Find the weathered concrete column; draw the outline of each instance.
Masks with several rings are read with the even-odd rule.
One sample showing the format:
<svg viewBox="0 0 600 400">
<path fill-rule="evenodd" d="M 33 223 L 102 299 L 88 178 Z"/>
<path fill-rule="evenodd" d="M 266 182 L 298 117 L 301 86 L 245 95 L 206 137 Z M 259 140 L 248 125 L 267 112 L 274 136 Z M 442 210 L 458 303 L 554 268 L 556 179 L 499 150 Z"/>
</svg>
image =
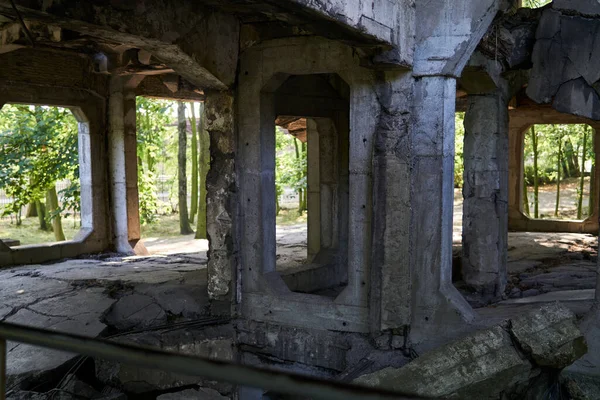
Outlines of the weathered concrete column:
<svg viewBox="0 0 600 400">
<path fill-rule="evenodd" d="M 308 164 L 308 255 L 310 260 L 319 254 L 320 263 L 325 262 L 333 254 L 328 250 L 339 249 L 339 209 L 338 194 L 339 168 L 338 137 L 333 120 L 329 118 L 312 118 L 307 120 Z"/>
<path fill-rule="evenodd" d="M 308 164 L 307 173 L 307 233 L 308 261 L 311 262 L 321 249 L 321 204 L 320 181 L 320 138 L 316 120 L 308 118 L 307 121 L 307 160 Z"/>
<path fill-rule="evenodd" d="M 462 269 L 464 281 L 478 292 L 484 302 L 501 297 L 505 289 L 507 276 L 506 265 L 507 257 L 508 218 L 508 104 L 501 91 L 491 94 L 469 96 L 467 110 L 465 115 L 463 208 Z"/>
<path fill-rule="evenodd" d="M 417 78 L 414 88 L 413 117 L 413 130 L 411 137 L 412 170 L 411 175 L 411 272 L 413 305 L 412 314 L 412 335 L 414 340 L 440 332 L 447 332 L 449 324 L 459 325 L 474 320 L 474 313 L 469 305 L 452 284 L 453 193 L 454 189 L 455 107 L 456 79 L 440 76 Z"/>
<path fill-rule="evenodd" d="M 214 300 L 234 300 L 234 273 L 237 263 L 237 241 L 234 229 L 234 220 L 236 212 L 236 200 L 237 189 L 234 160 L 236 145 L 234 121 L 234 97 L 228 92 L 207 91 L 204 110 L 205 114 L 206 128 L 210 136 L 210 146 L 211 162 L 206 181 L 207 195 L 207 231 L 209 243 L 208 258 L 208 293 L 210 298 Z"/>
<path fill-rule="evenodd" d="M 120 253 L 129 254 L 148 254 L 140 238 L 139 201 L 137 182 L 136 106 L 135 93 L 132 89 L 131 82 L 126 82 L 120 77 L 112 77 L 110 81 L 110 94 L 108 102 L 108 139 L 109 171 L 111 195 L 112 237 L 115 250 Z"/>
<path fill-rule="evenodd" d="M 373 232 L 370 307 L 369 319 L 371 332 L 378 332 L 393 329 L 401 329 L 411 324 L 412 281 L 409 255 L 410 253 L 410 194 L 411 154 L 410 149 L 411 105 L 414 81 L 410 73 L 393 71 L 385 74 L 385 81 L 380 84 L 381 91 L 378 97 L 381 108 L 379 123 L 375 135 L 373 159 Z"/>
<path fill-rule="evenodd" d="M 320 246 L 322 250 L 338 248 L 339 236 L 338 184 L 339 180 L 339 160 L 338 135 L 334 124 L 332 120 L 327 118 L 318 118 L 316 121 L 319 138 L 319 166 L 320 210 Z"/>
</svg>

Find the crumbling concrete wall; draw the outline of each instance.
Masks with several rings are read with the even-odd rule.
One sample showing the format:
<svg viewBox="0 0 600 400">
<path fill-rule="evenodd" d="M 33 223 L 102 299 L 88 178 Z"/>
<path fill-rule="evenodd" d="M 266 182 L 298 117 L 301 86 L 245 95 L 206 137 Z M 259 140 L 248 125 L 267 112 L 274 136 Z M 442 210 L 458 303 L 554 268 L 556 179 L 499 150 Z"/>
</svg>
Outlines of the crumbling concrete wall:
<svg viewBox="0 0 600 400">
<path fill-rule="evenodd" d="M 209 241 L 208 262 L 208 291 L 210 299 L 236 301 L 235 288 L 237 265 L 237 249 L 238 239 L 235 225 L 238 203 L 235 163 L 237 141 L 234 122 L 234 114 L 235 108 L 233 96 L 227 92 L 207 91 L 204 111 L 205 115 L 206 127 L 210 137 L 210 146 L 211 162 L 206 181 L 207 195 L 207 232 Z"/>
<path fill-rule="evenodd" d="M 239 121 L 239 168 L 241 220 L 240 225 L 241 234 L 242 312 L 247 318 L 295 325 L 347 331 L 368 332 L 367 319 L 369 284 L 371 218 L 372 214 L 371 189 L 372 148 L 379 110 L 375 88 L 375 73 L 358 65 L 359 61 L 350 47 L 328 40 L 316 38 L 296 38 L 267 42 L 244 51 L 241 61 L 238 111 Z M 320 296 L 309 296 L 290 292 L 276 272 L 275 249 L 274 140 L 274 122 L 276 117 L 275 92 L 290 75 L 337 74 L 350 86 L 349 119 L 350 124 L 348 218 L 347 234 L 348 284 L 335 302 Z M 307 57 L 298 57 L 301 53 Z"/>
<path fill-rule="evenodd" d="M 533 65 L 526 94 L 533 100 L 539 103 L 551 103 L 554 108 L 560 112 L 569 113 L 600 121 L 600 95 L 598 91 L 600 80 L 600 50 L 596 38 L 600 30 L 600 18 L 587 18 L 591 16 L 596 17 L 600 16 L 600 6 L 594 0 L 584 0 L 572 2 L 560 1 L 554 3 L 552 7 L 543 11 L 536 34 L 536 41 L 532 58 Z"/>
</svg>

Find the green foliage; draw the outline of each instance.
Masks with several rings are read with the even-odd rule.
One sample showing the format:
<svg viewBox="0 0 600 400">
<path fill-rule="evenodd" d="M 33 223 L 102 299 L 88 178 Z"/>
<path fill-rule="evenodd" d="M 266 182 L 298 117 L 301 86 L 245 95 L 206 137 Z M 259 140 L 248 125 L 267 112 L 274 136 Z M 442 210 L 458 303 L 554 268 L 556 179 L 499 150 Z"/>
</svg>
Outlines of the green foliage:
<svg viewBox="0 0 600 400">
<path fill-rule="evenodd" d="M 283 193 L 283 188 L 287 187 L 297 192 L 306 190 L 307 184 L 307 146 L 301 146 L 299 141 L 279 127 L 276 127 L 276 195 L 279 196 Z M 298 154 L 295 152 L 297 147 Z"/>
<path fill-rule="evenodd" d="M 22 207 L 37 200 L 43 200 L 48 189 L 52 188 L 58 180 L 67 180 L 71 181 L 71 186 L 61 192 L 65 197 L 61 210 L 56 210 L 52 218 L 69 207 L 79 210 L 79 183 L 77 122 L 69 109 L 54 107 L 14 105 L 6 105 L 0 114 L 0 186 L 13 201 L 4 211 L 4 215 L 19 213 Z"/>
<path fill-rule="evenodd" d="M 552 2 L 552 0 L 523 0 L 522 5 L 526 8 L 538 8 L 546 5 Z"/>
<path fill-rule="evenodd" d="M 464 181 L 463 175 L 464 171 L 464 122 L 465 112 L 457 112 L 455 115 L 455 166 L 454 170 L 455 180 L 455 187 L 462 188 Z"/>
<path fill-rule="evenodd" d="M 566 178 L 571 177 L 580 176 L 581 168 L 579 160 L 583 149 L 583 141 L 585 125 L 578 124 L 576 125 L 535 125 L 535 129 L 538 139 L 538 180 L 540 185 L 552 183 L 555 183 L 558 176 L 557 163 L 558 165 L 558 142 L 561 141 L 563 149 L 561 157 L 562 161 L 562 167 L 561 176 Z M 533 168 L 533 148 L 531 134 L 525 135 L 524 156 L 524 178 L 528 184 L 533 184 L 534 169 Z M 591 144 L 591 135 L 587 135 L 586 160 L 593 160 L 593 147 Z M 589 166 L 587 170 L 589 173 Z"/>
<path fill-rule="evenodd" d="M 175 102 L 137 97 L 137 144 L 138 166 L 138 181 L 140 212 L 140 219 L 142 224 L 154 222 L 159 209 L 157 181 L 157 164 L 169 158 L 169 132 L 168 127 L 174 120 L 169 110 Z"/>
</svg>

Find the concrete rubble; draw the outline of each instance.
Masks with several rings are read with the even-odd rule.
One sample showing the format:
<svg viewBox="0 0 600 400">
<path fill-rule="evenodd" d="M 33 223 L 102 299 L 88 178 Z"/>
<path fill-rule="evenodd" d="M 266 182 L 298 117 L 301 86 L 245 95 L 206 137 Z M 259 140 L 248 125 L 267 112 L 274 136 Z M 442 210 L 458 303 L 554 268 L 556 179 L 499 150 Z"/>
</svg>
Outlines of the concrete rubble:
<svg viewBox="0 0 600 400">
<path fill-rule="evenodd" d="M 584 355 L 587 351 L 586 340 L 575 324 L 575 315 L 569 310 L 557 303 L 544 306 L 538 310 L 510 320 L 506 324 L 479 331 L 423 355 L 400 369 L 389 368 L 357 378 L 354 383 L 394 390 L 402 390 L 410 395 L 438 398 L 463 398 L 500 399 L 505 392 L 510 393 L 511 389 L 528 382 L 550 369 L 560 371 Z"/>
</svg>

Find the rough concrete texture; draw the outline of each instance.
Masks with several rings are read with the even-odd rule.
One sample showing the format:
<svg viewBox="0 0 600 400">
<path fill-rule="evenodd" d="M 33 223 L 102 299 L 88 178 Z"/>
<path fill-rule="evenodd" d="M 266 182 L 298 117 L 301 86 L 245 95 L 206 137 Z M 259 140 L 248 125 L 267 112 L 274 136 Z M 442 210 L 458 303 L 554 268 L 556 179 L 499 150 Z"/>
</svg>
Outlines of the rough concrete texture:
<svg viewBox="0 0 600 400">
<path fill-rule="evenodd" d="M 208 92 L 204 108 L 206 120 L 206 129 L 210 136 L 210 143 L 211 162 L 206 184 L 207 192 L 207 231 L 209 242 L 208 261 L 208 289 L 209 297 L 213 299 L 233 299 L 234 272 L 237 268 L 237 251 L 235 247 L 237 242 L 235 227 L 235 216 L 237 212 L 237 189 L 234 160 L 236 151 L 236 140 L 234 126 L 234 109 L 233 98 L 229 93 Z"/>
<path fill-rule="evenodd" d="M 162 330 L 120 336 L 111 340 L 124 343 L 147 346 L 174 352 L 199 356 L 228 361 L 233 360 L 233 332 L 230 325 L 220 325 L 203 328 L 199 324 L 196 328 L 191 324 L 177 329 L 167 327 Z M 170 389 L 192 385 L 206 385 L 214 387 L 223 392 L 231 392 L 231 387 L 225 384 L 205 381 L 200 377 L 173 373 L 159 369 L 145 369 L 120 363 L 102 360 L 96 360 L 96 373 L 97 379 L 105 384 L 118 388 L 126 392 L 140 394 L 160 390 Z"/>
<path fill-rule="evenodd" d="M 416 40 L 414 60 L 414 74 L 418 76 L 453 76 L 458 77 L 471 55 L 491 24 L 499 9 L 507 6 L 506 2 L 489 0 L 479 1 L 460 0 L 449 2 L 415 2 L 416 10 Z"/>
<path fill-rule="evenodd" d="M 430 397 L 457 398 L 500 398 L 500 394 L 519 384 L 525 383 L 539 374 L 539 367 L 550 367 L 560 370 L 582 356 L 587 350 L 583 336 L 576 326 L 574 315 L 567 309 L 557 304 L 553 304 L 509 321 L 507 325 L 500 325 L 471 334 L 466 337 L 443 346 L 420 357 L 400 369 L 389 368 L 360 377 L 355 383 L 395 390 L 402 390 L 409 394 Z"/>
<path fill-rule="evenodd" d="M 553 9 L 546 9 L 543 13 L 538 26 L 532 59 L 533 65 L 526 94 L 537 103 L 548 103 L 553 102 L 553 107 L 561 112 L 573 114 L 596 120 L 600 119 L 600 95 L 594 87 L 600 79 L 600 48 L 595 40 L 600 30 L 600 21 L 596 19 L 591 19 L 569 13 L 562 13 Z"/>
<path fill-rule="evenodd" d="M 198 390 L 190 389 L 178 392 L 170 393 L 161 395 L 157 397 L 157 400 L 228 400 L 231 398 L 223 396 L 215 390 L 207 388 L 199 388 Z"/>
<path fill-rule="evenodd" d="M 51 265 L 22 267 L 0 271 L 0 280 L 4 281 L 0 297 L 0 320 L 15 323 L 96 337 L 134 327 L 155 327 L 164 323 L 166 319 L 152 319 L 157 315 L 168 316 L 171 323 L 208 318 L 211 306 L 206 293 L 206 270 L 204 257 L 169 257 L 84 259 L 68 261 Z M 70 366 L 76 355 L 9 342 L 8 349 L 8 388 L 27 388 L 40 379 L 52 381 L 61 375 Z M 146 313 L 148 309 L 153 309 L 153 318 L 132 318 Z"/>
<path fill-rule="evenodd" d="M 462 272 L 465 283 L 475 289 L 484 301 L 495 298 L 501 298 L 504 292 L 507 276 L 506 272 L 508 228 L 507 202 L 508 198 L 508 106 L 500 89 L 496 93 L 488 95 L 469 96 L 467 109 L 464 122 L 465 128 L 464 144 L 463 227 Z"/>
<path fill-rule="evenodd" d="M 557 303 L 543 306 L 538 312 L 511 319 L 510 331 L 521 347 L 533 360 L 537 366 L 561 369 L 573 363 L 587 352 L 587 346 L 584 336 L 575 324 L 575 315 L 567 308 Z"/>
</svg>

